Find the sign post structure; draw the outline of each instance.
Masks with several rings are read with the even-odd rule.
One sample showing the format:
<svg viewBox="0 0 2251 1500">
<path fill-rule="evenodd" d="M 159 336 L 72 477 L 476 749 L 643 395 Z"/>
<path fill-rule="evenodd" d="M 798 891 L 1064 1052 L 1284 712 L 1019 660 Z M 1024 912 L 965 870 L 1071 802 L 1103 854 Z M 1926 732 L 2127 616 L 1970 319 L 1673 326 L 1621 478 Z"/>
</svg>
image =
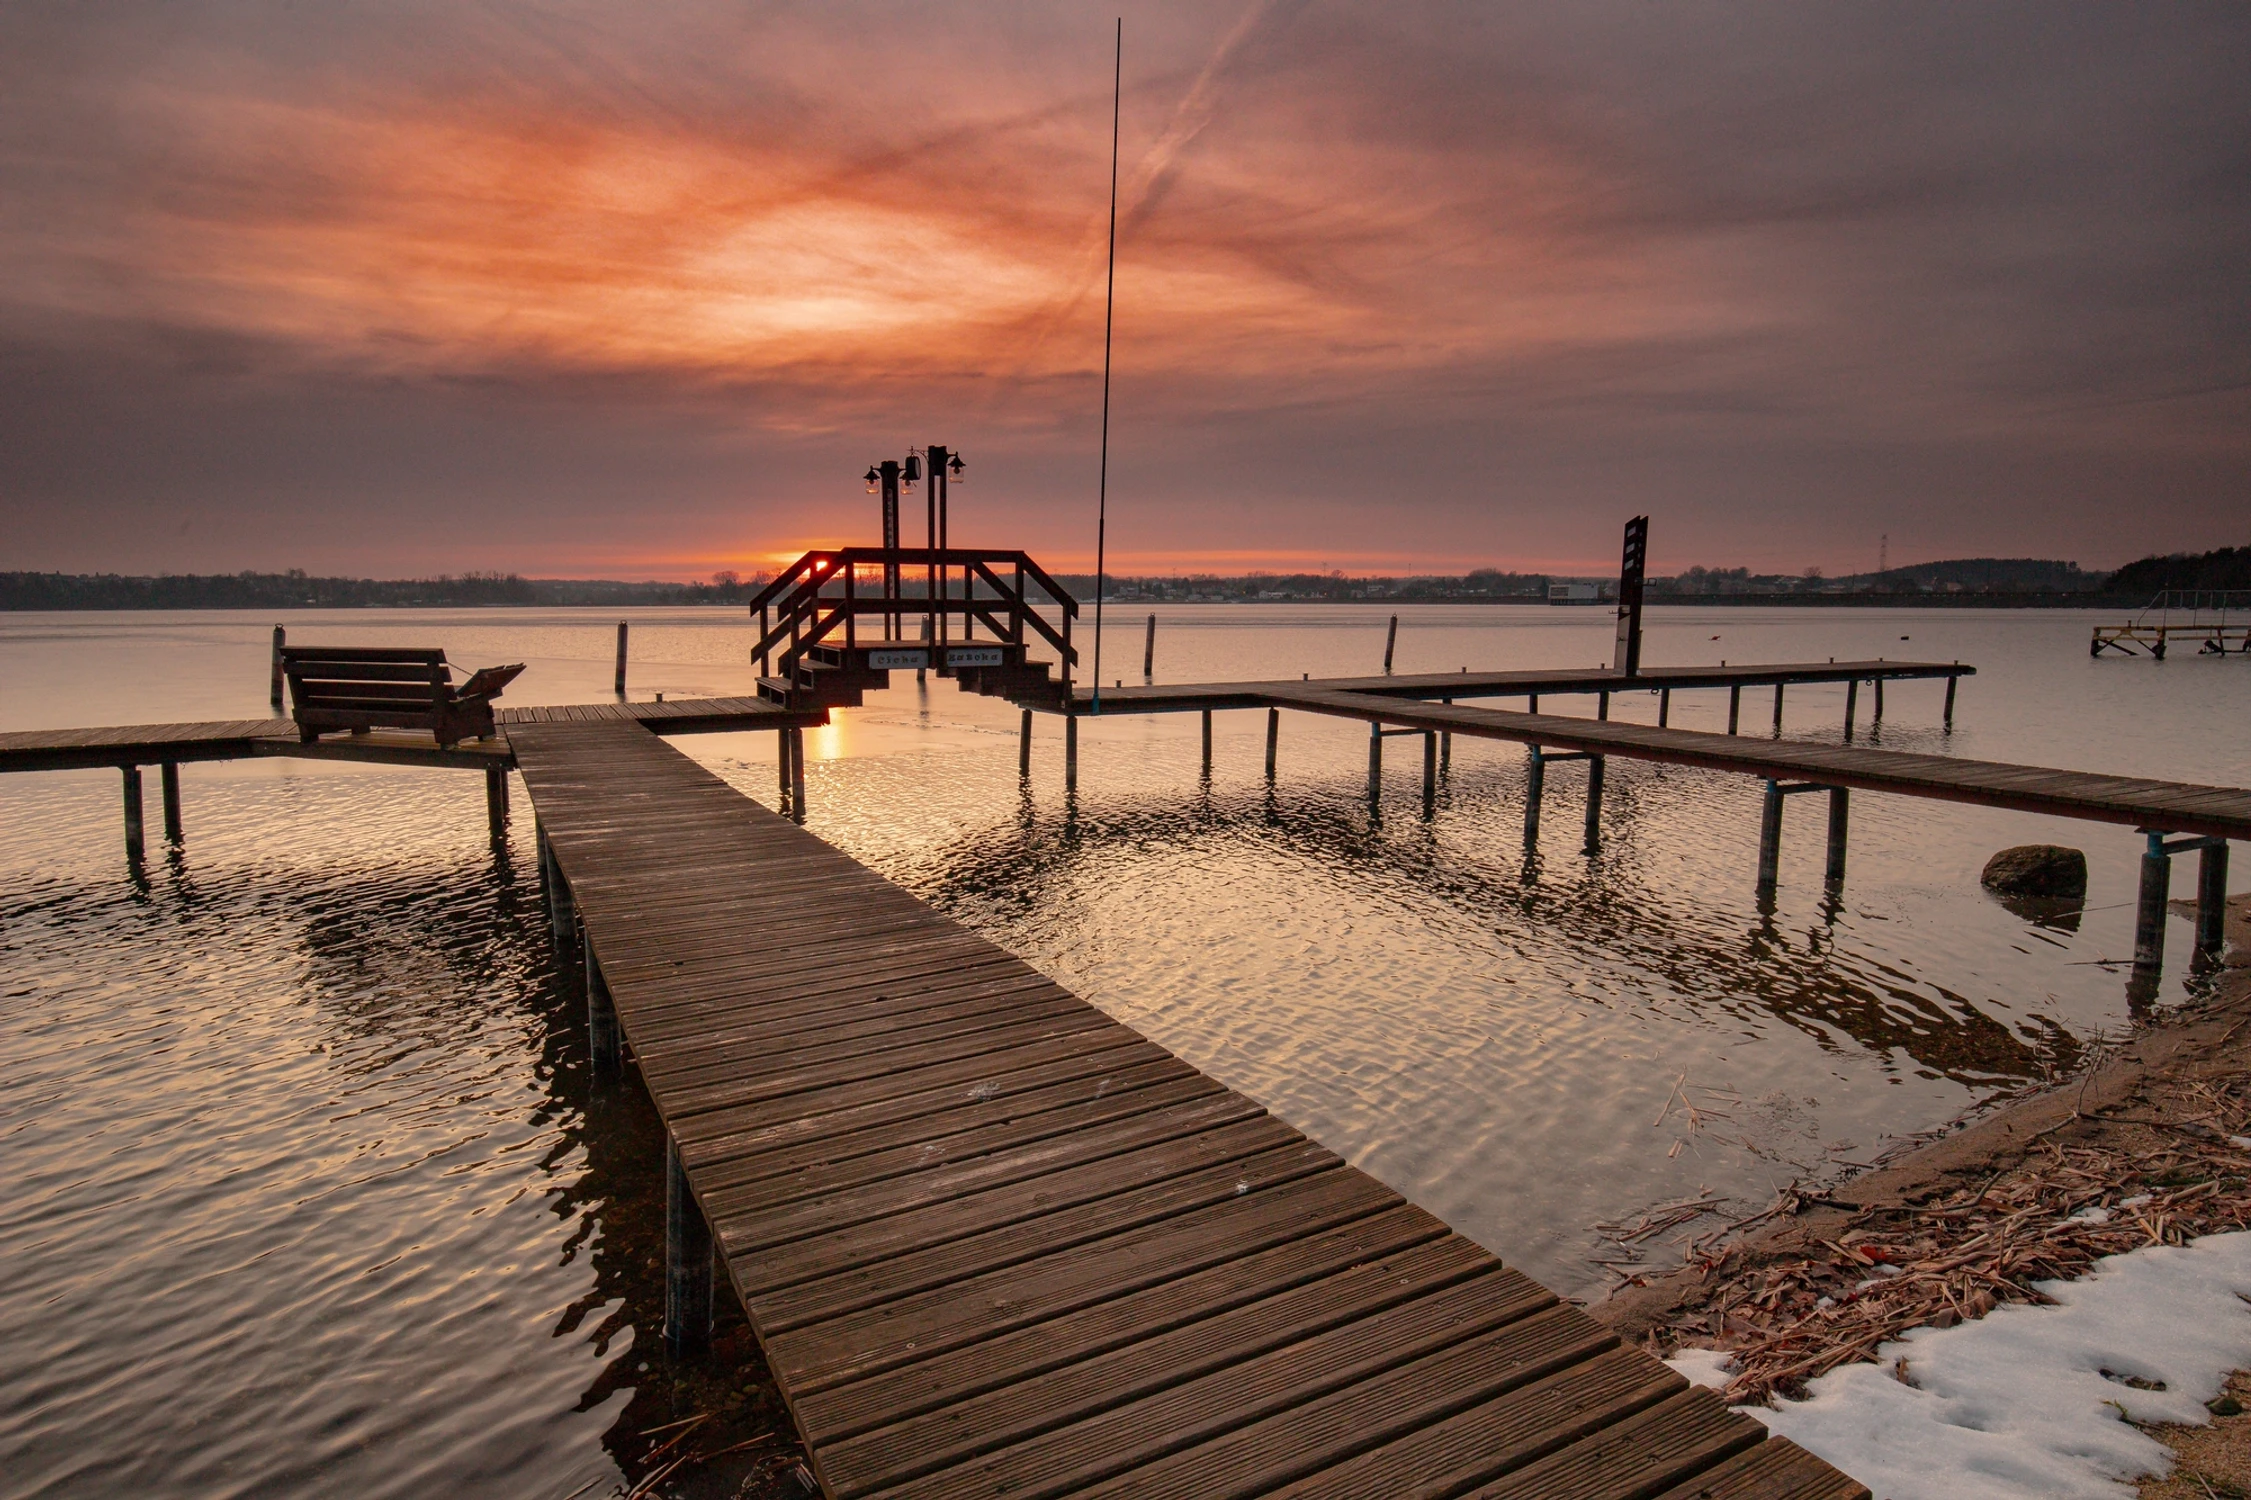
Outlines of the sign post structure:
<svg viewBox="0 0 2251 1500">
<path fill-rule="evenodd" d="M 1614 669 L 1620 676 L 1637 676 L 1640 663 L 1644 579 L 1649 518 L 1641 515 L 1626 523 L 1618 593 L 1617 622 Z"/>
</svg>

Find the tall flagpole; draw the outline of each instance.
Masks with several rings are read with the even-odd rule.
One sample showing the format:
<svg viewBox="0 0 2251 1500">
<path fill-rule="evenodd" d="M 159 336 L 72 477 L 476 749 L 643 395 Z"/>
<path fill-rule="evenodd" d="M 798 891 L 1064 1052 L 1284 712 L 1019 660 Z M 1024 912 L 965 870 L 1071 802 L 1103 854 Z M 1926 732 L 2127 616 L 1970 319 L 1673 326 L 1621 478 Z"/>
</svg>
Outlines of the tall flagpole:
<svg viewBox="0 0 2251 1500">
<path fill-rule="evenodd" d="M 1105 313 L 1105 339 L 1098 508 L 1097 586 L 1093 672 L 1092 714 L 1099 716 L 1106 529 L 1107 443 L 1109 422 L 1112 336 L 1113 332 L 1120 108 L 1122 101 L 1122 16 L 1117 22 L 1113 110 L 1113 157 L 1110 190 L 1108 261 Z"/>
</svg>

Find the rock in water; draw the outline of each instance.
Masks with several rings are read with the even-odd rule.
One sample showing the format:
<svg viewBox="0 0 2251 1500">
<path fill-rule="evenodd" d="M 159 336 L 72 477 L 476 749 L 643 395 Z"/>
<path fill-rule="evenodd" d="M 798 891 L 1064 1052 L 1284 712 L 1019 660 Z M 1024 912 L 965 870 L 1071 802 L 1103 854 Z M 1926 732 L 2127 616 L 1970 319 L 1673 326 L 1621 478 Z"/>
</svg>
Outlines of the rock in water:
<svg viewBox="0 0 2251 1500">
<path fill-rule="evenodd" d="M 2087 865 L 2085 854 L 2078 849 L 2052 845 L 2025 845 L 2002 850 L 1990 858 L 1982 872 L 1982 884 L 1999 894 L 2079 900 L 2086 895 Z"/>
</svg>

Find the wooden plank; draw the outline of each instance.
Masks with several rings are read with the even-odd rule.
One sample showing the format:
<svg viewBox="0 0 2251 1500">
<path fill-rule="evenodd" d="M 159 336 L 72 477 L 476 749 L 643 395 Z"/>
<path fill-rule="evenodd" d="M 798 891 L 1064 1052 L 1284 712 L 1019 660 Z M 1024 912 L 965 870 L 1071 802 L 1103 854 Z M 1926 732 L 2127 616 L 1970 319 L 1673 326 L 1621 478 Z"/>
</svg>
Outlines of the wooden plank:
<svg viewBox="0 0 2251 1500">
<path fill-rule="evenodd" d="M 1870 1489 L 1844 1475 L 1785 1438 L 1771 1438 L 1658 1495 L 1655 1500 L 1870 1500 Z"/>
<path fill-rule="evenodd" d="M 1468 1493 L 1478 1500 L 1632 1500 L 1676 1486 L 1765 1439 L 1765 1429 L 1755 1420 L 1730 1411 L 1711 1391 L 1689 1389 L 1625 1420 L 1605 1428 L 1536 1463 Z"/>
</svg>

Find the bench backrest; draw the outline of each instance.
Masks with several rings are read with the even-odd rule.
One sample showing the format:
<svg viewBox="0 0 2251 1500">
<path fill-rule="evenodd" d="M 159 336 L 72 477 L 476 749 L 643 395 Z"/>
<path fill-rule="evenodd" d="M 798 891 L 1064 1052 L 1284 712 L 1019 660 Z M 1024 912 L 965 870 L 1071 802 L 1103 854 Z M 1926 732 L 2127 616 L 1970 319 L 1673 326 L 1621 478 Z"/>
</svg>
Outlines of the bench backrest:
<svg viewBox="0 0 2251 1500">
<path fill-rule="evenodd" d="M 296 708 L 367 714 L 441 714 L 454 698 L 443 650 L 400 648 L 283 647 L 281 656 Z"/>
</svg>

